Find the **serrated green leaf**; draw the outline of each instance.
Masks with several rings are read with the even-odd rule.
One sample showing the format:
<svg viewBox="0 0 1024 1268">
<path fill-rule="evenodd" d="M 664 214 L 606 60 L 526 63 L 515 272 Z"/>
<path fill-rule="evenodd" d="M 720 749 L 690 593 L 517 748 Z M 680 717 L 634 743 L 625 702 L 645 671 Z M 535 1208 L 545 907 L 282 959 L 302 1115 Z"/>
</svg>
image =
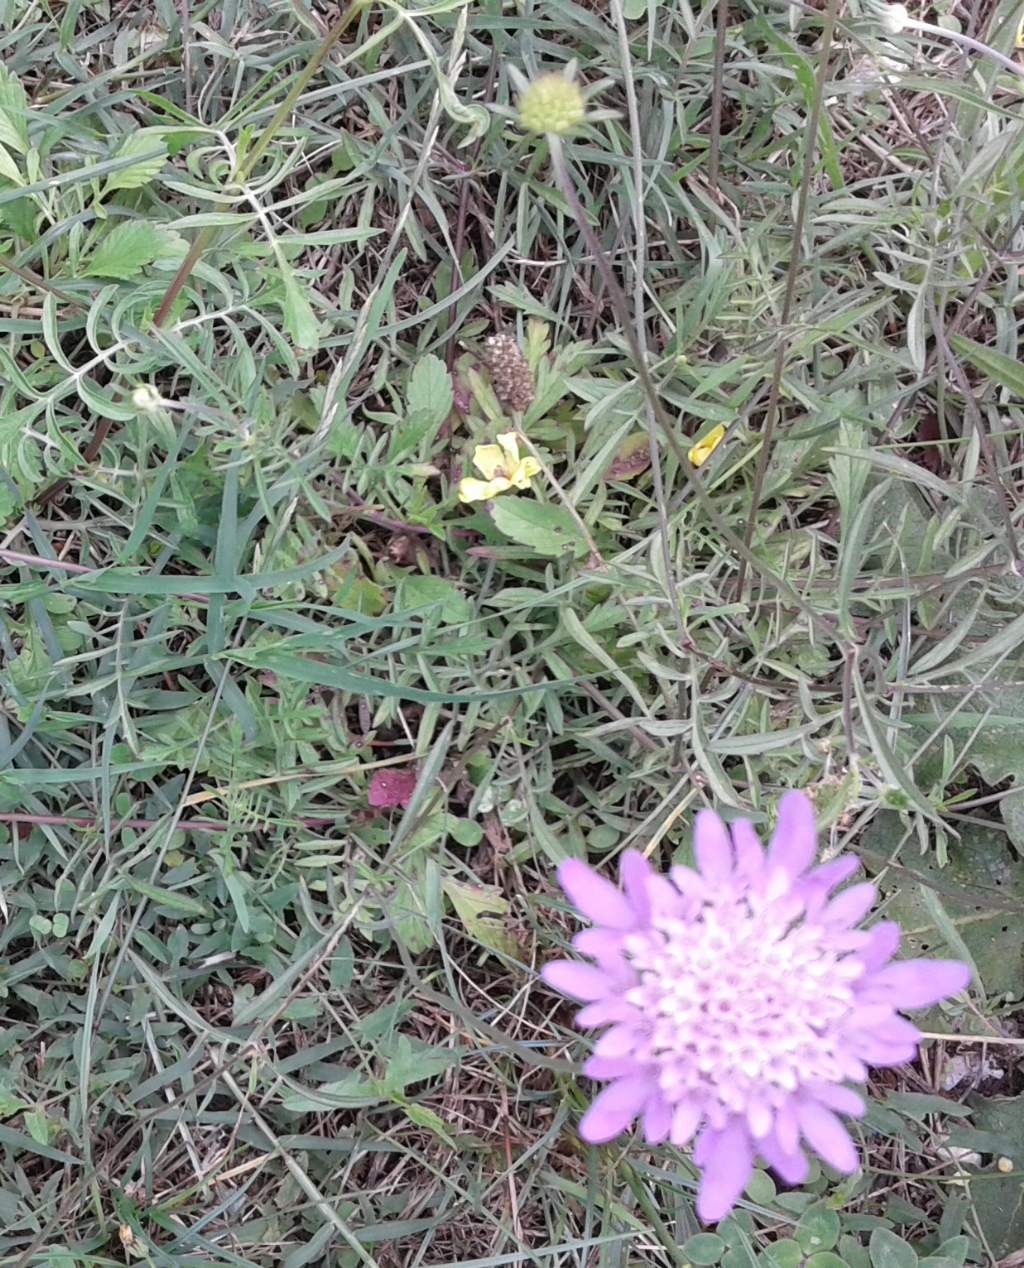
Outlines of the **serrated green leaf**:
<svg viewBox="0 0 1024 1268">
<path fill-rule="evenodd" d="M 442 577 L 422 575 L 415 575 L 404 578 L 400 585 L 395 610 L 400 611 L 437 605 L 444 621 L 454 623 L 468 621 L 472 616 L 472 606 L 467 599 L 452 582 Z"/>
<path fill-rule="evenodd" d="M 6 224 L 9 229 L 20 238 L 31 240 L 35 237 L 38 210 L 30 198 L 25 197 L 6 203 L 0 210 L 0 223 Z"/>
<path fill-rule="evenodd" d="M 75 387 L 78 394 L 85 403 L 99 416 L 117 421 L 128 421 L 136 418 L 138 412 L 134 406 L 117 401 L 109 389 L 102 388 L 82 374 L 75 379 Z"/>
<path fill-rule="evenodd" d="M 404 1092 L 407 1088 L 428 1080 L 458 1064 L 461 1054 L 459 1049 L 439 1046 L 412 1039 L 405 1035 L 399 1035 L 395 1041 L 387 1063 L 386 1071 L 382 1080 L 382 1087 L 389 1095 Z"/>
<path fill-rule="evenodd" d="M 388 914 L 394 934 L 410 954 L 417 955 L 431 948 L 435 942 L 433 930 L 427 913 L 426 892 L 426 870 L 421 858 L 414 856 L 405 865 L 406 875 L 401 878 L 388 905 Z"/>
<path fill-rule="evenodd" d="M 21 1111 L 26 1106 L 26 1102 L 6 1087 L 0 1086 L 0 1118 L 5 1118 Z"/>
<path fill-rule="evenodd" d="M 446 1125 L 439 1115 L 428 1107 L 414 1104 L 404 1104 L 403 1109 L 406 1117 L 417 1126 L 423 1127 L 433 1132 L 451 1149 L 456 1149 L 457 1145 L 447 1130 Z M 425 1226 L 430 1226 L 433 1221 L 427 1221 Z M 366 1230 L 361 1230 L 364 1237 Z"/>
<path fill-rule="evenodd" d="M 443 883 L 444 892 L 451 902 L 468 936 L 489 949 L 508 955 L 515 954 L 517 947 L 515 938 L 501 918 L 508 914 L 510 904 L 495 887 L 469 884 L 448 876 Z"/>
<path fill-rule="evenodd" d="M 999 1261 L 1024 1246 L 1024 1188 L 1020 1174 L 1024 1160 L 1024 1095 L 1006 1098 L 969 1097 L 969 1102 L 975 1110 L 975 1122 L 979 1129 L 986 1130 L 1006 1139 L 1012 1148 L 1005 1154 L 1013 1164 L 1013 1174 L 1003 1174 L 996 1170 L 971 1185 L 972 1209 L 994 1258 Z"/>
<path fill-rule="evenodd" d="M 23 155 L 29 150 L 28 130 L 27 97 L 19 79 L 10 71 L 0 64 L 0 143 Z"/>
<path fill-rule="evenodd" d="M 6 482 L 0 482 L 0 525 L 4 524 L 16 511 L 20 510 L 22 503 Z"/>
<path fill-rule="evenodd" d="M 452 408 L 454 398 L 451 377 L 443 361 L 434 354 L 425 354 L 417 363 L 410 377 L 407 390 L 407 410 L 409 414 L 423 412 L 428 416 L 431 425 L 438 425 L 447 418 Z"/>
<path fill-rule="evenodd" d="M 51 1123 L 44 1109 L 39 1108 L 24 1112 L 24 1123 L 33 1140 L 46 1147 L 49 1143 L 51 1130 Z"/>
<path fill-rule="evenodd" d="M 25 180 L 16 162 L 5 146 L 0 142 L 0 177 L 18 186 L 25 184 Z"/>
<path fill-rule="evenodd" d="M 530 547 L 543 556 L 558 556 L 568 552 L 581 553 L 587 548 L 574 519 L 564 507 L 541 503 L 531 498 L 506 495 L 495 499 L 493 513 L 494 522 L 501 532 L 516 542 Z"/>
<path fill-rule="evenodd" d="M 887 913 L 907 930 L 907 954 L 955 956 L 957 948 L 949 945 L 936 919 L 937 906 L 926 897 L 931 885 L 942 895 L 943 924 L 949 922 L 967 949 L 989 994 L 1020 991 L 1020 965 L 1024 959 L 1024 925 L 1012 909 L 1024 909 L 1024 863 L 1011 852 L 1002 833 L 972 824 L 962 825 L 960 841 L 949 842 L 947 865 L 941 868 L 931 855 L 908 861 L 898 887 L 887 902 Z M 863 843 L 866 848 L 885 850 L 898 821 L 894 813 L 878 815 L 864 834 Z"/>
<path fill-rule="evenodd" d="M 127 280 L 141 272 L 144 267 L 160 257 L 166 247 L 166 241 L 160 229 L 146 220 L 130 220 L 116 225 L 99 243 L 85 266 L 85 275 Z"/>
<path fill-rule="evenodd" d="M 938 815 L 913 782 L 911 772 L 906 769 L 890 746 L 881 726 L 874 714 L 860 672 L 854 669 L 854 687 L 860 709 L 862 720 L 879 766 L 887 779 L 904 793 L 908 803 L 925 817 L 937 823 L 941 822 Z"/>
<path fill-rule="evenodd" d="M 149 184 L 163 168 L 168 152 L 162 129 L 154 128 L 143 128 L 130 134 L 123 139 L 111 157 L 116 159 L 137 158 L 137 160 L 109 175 L 101 191 L 101 198 L 115 191 L 139 188 Z"/>
<path fill-rule="evenodd" d="M 284 293 L 283 318 L 285 331 L 296 347 L 305 352 L 314 352 L 319 349 L 321 335 L 320 328 L 313 309 L 300 284 L 289 268 L 283 272 Z"/>
</svg>

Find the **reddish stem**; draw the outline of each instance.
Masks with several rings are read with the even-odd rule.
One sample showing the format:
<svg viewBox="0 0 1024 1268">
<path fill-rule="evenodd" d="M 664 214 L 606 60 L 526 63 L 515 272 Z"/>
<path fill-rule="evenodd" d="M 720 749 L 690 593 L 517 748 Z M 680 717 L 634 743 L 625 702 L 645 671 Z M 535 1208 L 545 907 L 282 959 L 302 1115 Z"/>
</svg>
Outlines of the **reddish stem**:
<svg viewBox="0 0 1024 1268">
<path fill-rule="evenodd" d="M 101 823 L 99 817 L 17 813 L 0 813 L 0 823 L 21 824 L 36 826 L 62 826 L 95 827 Z M 197 818 L 180 820 L 176 826 L 181 829 L 209 832 L 227 831 L 232 825 L 226 822 Z M 162 820 L 139 818 L 120 819 L 113 823 L 114 828 L 125 827 L 147 829 L 158 825 Z M 297 821 L 304 827 L 318 828 L 331 826 L 336 820 L 321 818 L 301 818 Z"/>
</svg>

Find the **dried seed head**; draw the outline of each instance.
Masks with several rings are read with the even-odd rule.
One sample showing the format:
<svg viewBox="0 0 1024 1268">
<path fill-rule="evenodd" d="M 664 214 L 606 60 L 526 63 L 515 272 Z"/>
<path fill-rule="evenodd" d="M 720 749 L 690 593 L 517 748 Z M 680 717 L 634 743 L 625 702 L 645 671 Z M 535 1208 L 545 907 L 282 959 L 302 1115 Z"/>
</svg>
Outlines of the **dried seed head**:
<svg viewBox="0 0 1024 1268">
<path fill-rule="evenodd" d="M 485 341 L 484 358 L 490 373 L 495 394 L 502 406 L 513 412 L 523 413 L 533 401 L 535 394 L 535 386 L 533 374 L 514 338 L 507 334 L 495 334 Z"/>
</svg>

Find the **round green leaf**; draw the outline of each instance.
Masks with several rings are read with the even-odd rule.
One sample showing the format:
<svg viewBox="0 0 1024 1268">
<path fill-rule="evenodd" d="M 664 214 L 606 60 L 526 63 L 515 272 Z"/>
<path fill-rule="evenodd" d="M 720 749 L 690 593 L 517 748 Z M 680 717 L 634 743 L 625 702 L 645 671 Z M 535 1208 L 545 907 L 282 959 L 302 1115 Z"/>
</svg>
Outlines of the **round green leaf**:
<svg viewBox="0 0 1024 1268">
<path fill-rule="evenodd" d="M 873 1268 L 917 1268 L 917 1255 L 913 1248 L 899 1236 L 888 1229 L 877 1228 L 872 1231 L 869 1243 L 869 1252 Z"/>
<path fill-rule="evenodd" d="M 805 1262 L 804 1268 L 849 1268 L 837 1254 L 830 1251 L 814 1253 Z"/>
<path fill-rule="evenodd" d="M 763 1206 L 769 1204 L 776 1198 L 777 1188 L 772 1178 L 765 1170 L 755 1170 L 752 1174 L 745 1191 L 747 1197 L 753 1202 Z"/>
<path fill-rule="evenodd" d="M 837 1243 L 840 1231 L 840 1220 L 835 1211 L 822 1207 L 814 1207 L 803 1214 L 798 1223 L 795 1232 L 795 1237 L 807 1254 L 831 1250 Z"/>
<path fill-rule="evenodd" d="M 766 1268 L 797 1268 L 801 1265 L 804 1258 L 804 1251 L 800 1244 L 792 1239 L 780 1239 L 765 1249 L 759 1257 L 759 1262 Z"/>
<path fill-rule="evenodd" d="M 725 1241 L 716 1234 L 708 1233 L 700 1233 L 691 1237 L 684 1245 L 682 1249 L 684 1255 L 692 1264 L 703 1266 L 717 1264 L 725 1249 Z"/>
</svg>

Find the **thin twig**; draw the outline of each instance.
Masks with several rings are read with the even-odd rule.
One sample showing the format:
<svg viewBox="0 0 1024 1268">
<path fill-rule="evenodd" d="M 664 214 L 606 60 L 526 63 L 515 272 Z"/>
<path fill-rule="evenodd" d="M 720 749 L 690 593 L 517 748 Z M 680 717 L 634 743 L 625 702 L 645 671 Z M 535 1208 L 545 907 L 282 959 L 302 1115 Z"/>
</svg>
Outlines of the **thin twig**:
<svg viewBox="0 0 1024 1268">
<path fill-rule="evenodd" d="M 647 345 L 645 302 L 645 287 L 647 240 L 645 212 L 642 138 L 626 21 L 622 0 L 612 0 L 612 9 L 616 26 L 626 95 L 632 155 L 633 195 L 631 200 L 635 242 L 634 287 L 634 314 L 635 330 L 642 360 L 646 363 Z M 657 422 L 649 402 L 645 402 L 645 420 L 653 488 L 658 516 L 658 528 L 665 581 L 666 596 L 670 602 L 680 645 L 688 641 L 686 622 L 678 587 L 673 582 L 674 575 L 667 501 L 660 452 L 657 442 Z M 685 716 L 686 685 L 681 680 L 674 708 L 679 719 Z M 681 736 L 676 743 L 675 761 L 681 760 Z"/>
<path fill-rule="evenodd" d="M 242 186 L 246 183 L 279 129 L 283 124 L 313 76 L 323 63 L 334 44 L 342 37 L 355 14 L 362 6 L 362 0 L 348 0 L 343 9 L 312 57 L 296 78 L 281 104 L 253 147 L 247 152 L 229 177 L 228 185 Z M 205 226 L 197 234 L 185 258 L 169 284 L 153 318 L 153 327 L 160 328 L 165 324 L 176 299 L 212 237 L 213 229 Z"/>
<path fill-rule="evenodd" d="M 182 68 L 184 83 L 185 107 L 188 114 L 194 115 L 194 98 L 192 81 L 191 38 L 189 0 L 179 0 L 179 13 L 181 33 L 182 57 Z"/>
<path fill-rule="evenodd" d="M 905 24 L 905 29 L 914 30 L 934 36 L 939 39 L 952 41 L 996 62 L 1003 68 L 1009 70 L 1019 77 L 1024 78 L 1024 68 L 996 49 L 964 33 L 940 27 L 927 22 L 908 18 Z"/>
<path fill-rule="evenodd" d="M 464 279 L 461 264 L 471 192 L 472 168 L 479 154 L 484 137 L 479 137 L 470 148 L 465 174 L 460 186 L 460 192 L 453 246 L 453 270 L 458 285 L 462 285 Z M 450 373 L 453 371 L 456 353 L 456 326 L 458 318 L 457 305 L 452 305 L 447 331 L 446 365 Z M 493 49 L 484 86 L 482 100 L 489 102 L 492 97 L 498 62 L 497 51 Z"/>
<path fill-rule="evenodd" d="M 782 379 L 789 347 L 788 327 L 791 321 L 802 254 L 802 244 L 809 200 L 821 118 L 838 9 L 838 0 L 828 0 L 823 25 L 820 54 L 816 71 L 814 96 L 806 134 L 799 196 L 791 240 L 790 257 L 779 324 L 780 328 L 771 384 L 761 436 L 761 445 L 751 491 L 751 502 L 743 540 L 748 550 L 752 544 L 757 515 L 778 416 Z M 739 564 L 736 593 L 742 596 L 745 586 L 747 561 L 744 557 Z"/>
<path fill-rule="evenodd" d="M 94 816 L 77 816 L 4 812 L 0 814 L 0 823 L 31 826 L 66 826 L 86 828 L 97 828 L 101 826 L 101 818 Z M 180 820 L 178 826 L 184 830 L 191 829 L 206 832 L 226 832 L 233 826 L 229 823 L 202 819 Z M 129 818 L 117 821 L 112 825 L 115 830 L 126 828 L 144 830 L 158 826 L 161 820 L 142 818 Z"/>
<path fill-rule="evenodd" d="M 229 179 L 228 185 L 244 185 L 273 138 L 313 76 L 323 63 L 334 44 L 341 38 L 354 16 L 363 5 L 364 0 L 348 0 L 338 18 L 310 60 L 296 78 L 281 104 L 251 150 L 247 152 Z M 166 324 L 174 304 L 212 238 L 214 228 L 204 227 L 199 230 L 186 255 L 167 287 L 153 318 L 152 327 L 159 330 Z M 80 465 L 88 465 L 97 458 L 111 426 L 109 418 L 97 419 L 92 436 L 80 455 Z M 41 506 L 59 496 L 68 486 L 69 480 L 63 477 L 43 491 L 36 500 Z"/>
<path fill-rule="evenodd" d="M 84 311 L 87 306 L 70 294 L 58 288 L 29 268 L 17 264 L 6 255 L 0 254 L 0 270 L 5 270 L 19 277 L 31 286 L 51 294 L 79 312 Z"/>
<path fill-rule="evenodd" d="M 970 384 L 958 359 L 951 348 L 939 313 L 933 304 L 932 320 L 934 332 L 938 343 L 942 361 L 948 366 L 964 400 L 966 411 L 977 436 L 982 455 L 1003 521 L 1009 550 L 1019 574 L 1021 571 L 1021 554 L 1013 519 L 1011 499 L 1000 474 L 992 443 Z"/>
<path fill-rule="evenodd" d="M 5 549 L 0 549 L 0 559 L 10 563 L 17 563 L 49 569 L 68 572 L 77 575 L 85 575 L 94 574 L 97 570 L 68 561 L 55 558 L 49 558 L 28 553 Z"/>
<path fill-rule="evenodd" d="M 729 0 L 717 0 L 715 41 L 713 56 L 713 69 L 707 179 L 711 189 L 718 193 L 720 166 L 721 133 L 724 87 L 724 64 Z"/>
<path fill-rule="evenodd" d="M 516 436 L 538 464 L 542 473 L 560 501 L 580 530 L 587 544 L 590 556 L 588 565 L 595 568 L 605 567 L 605 562 L 589 528 L 568 496 L 552 470 L 534 444 L 520 427 L 517 427 Z"/>
<path fill-rule="evenodd" d="M 64 571 L 76 576 L 99 576 L 108 571 L 108 568 L 91 568 L 65 560 L 45 557 L 24 552 L 15 551 L 4 548 L 0 550 L 0 560 L 11 563 L 18 563 L 50 570 Z M 209 596 L 189 592 L 180 594 L 179 598 L 206 605 L 209 601 Z"/>
<path fill-rule="evenodd" d="M 659 752 L 662 748 L 654 739 L 629 720 L 624 713 L 595 686 L 588 682 L 584 681 L 579 684 L 582 691 L 592 699 L 594 703 L 616 721 L 626 723 L 629 732 L 638 744 L 649 752 Z"/>
<path fill-rule="evenodd" d="M 812 608 L 786 579 L 772 570 L 754 555 L 749 545 L 729 527 L 718 512 L 699 475 L 693 467 L 662 405 L 637 337 L 625 295 L 591 226 L 580 200 L 574 179 L 569 169 L 560 137 L 549 134 L 548 141 L 555 180 L 573 212 L 585 242 L 604 281 L 634 364 L 638 380 L 661 431 L 708 522 L 741 560 L 769 579 L 809 621 L 831 640 L 843 642 L 835 623 Z"/>
<path fill-rule="evenodd" d="M 967 1043 L 990 1044 L 1024 1048 L 1024 1038 L 1006 1037 L 991 1035 L 956 1034 L 946 1033 L 921 1031 L 921 1037 L 928 1039 L 959 1043 Z"/>
</svg>

